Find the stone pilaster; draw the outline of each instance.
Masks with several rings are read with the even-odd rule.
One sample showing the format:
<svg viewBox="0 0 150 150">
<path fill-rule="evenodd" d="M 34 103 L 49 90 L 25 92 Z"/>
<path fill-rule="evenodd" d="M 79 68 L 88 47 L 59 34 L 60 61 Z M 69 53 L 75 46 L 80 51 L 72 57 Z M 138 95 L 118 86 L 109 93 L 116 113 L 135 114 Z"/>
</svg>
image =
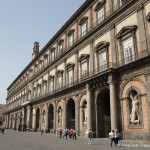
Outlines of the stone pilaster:
<svg viewBox="0 0 150 150">
<path fill-rule="evenodd" d="M 94 54 L 95 56 L 94 47 L 94 41 L 92 40 L 90 44 L 90 54 L 89 65 L 90 65 L 89 69 L 90 73 L 92 71 L 94 71 L 94 56 L 95 58 Z M 95 72 L 93 72 L 93 73 L 94 73 Z"/>
<path fill-rule="evenodd" d="M 87 97 L 87 131 L 92 128 L 91 114 L 91 92 L 89 83 L 86 83 Z"/>
<path fill-rule="evenodd" d="M 67 76 L 66 69 L 66 58 L 64 62 L 64 66 L 63 79 L 63 86 L 67 85 L 66 84 L 66 78 L 67 80 L 66 74 Z"/>
<path fill-rule="evenodd" d="M 146 37 L 145 22 L 144 21 L 145 19 L 143 11 L 143 6 L 144 5 L 140 4 L 139 5 L 137 8 L 137 16 L 138 26 L 140 42 L 141 51 L 147 50 L 148 46 Z"/>
<path fill-rule="evenodd" d="M 112 58 L 112 63 L 116 63 L 117 61 L 116 48 L 116 43 L 115 38 L 116 40 L 115 33 L 115 25 L 113 22 L 110 26 L 110 36 L 111 50 L 111 58 L 112 56 L 111 60 Z"/>
<path fill-rule="evenodd" d="M 75 61 L 74 74 L 74 78 L 76 82 L 78 79 L 78 71 L 79 73 L 78 66 L 78 51 L 76 51 L 75 57 Z"/>
</svg>

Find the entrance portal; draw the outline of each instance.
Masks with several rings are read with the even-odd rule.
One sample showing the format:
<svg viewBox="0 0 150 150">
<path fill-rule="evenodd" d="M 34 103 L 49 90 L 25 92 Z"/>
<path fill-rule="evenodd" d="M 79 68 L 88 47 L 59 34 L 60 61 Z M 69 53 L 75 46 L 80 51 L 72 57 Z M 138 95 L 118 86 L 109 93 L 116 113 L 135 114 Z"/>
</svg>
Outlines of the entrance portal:
<svg viewBox="0 0 150 150">
<path fill-rule="evenodd" d="M 51 104 L 50 103 L 48 110 L 48 130 L 51 131 L 49 130 L 53 129 L 53 125 L 54 113 L 53 105 Z"/>
<path fill-rule="evenodd" d="M 68 101 L 67 108 L 67 128 L 71 129 L 75 129 L 75 104 L 73 99 L 71 99 Z"/>
<path fill-rule="evenodd" d="M 40 126 L 39 125 L 40 121 L 39 123 L 40 119 L 40 110 L 41 109 L 37 108 L 36 115 L 36 128 L 37 132 Z"/>
<path fill-rule="evenodd" d="M 97 98 L 97 137 L 102 138 L 108 137 L 108 135 L 111 130 L 111 124 L 110 109 L 110 93 L 109 89 L 103 89 L 99 94 Z"/>
</svg>

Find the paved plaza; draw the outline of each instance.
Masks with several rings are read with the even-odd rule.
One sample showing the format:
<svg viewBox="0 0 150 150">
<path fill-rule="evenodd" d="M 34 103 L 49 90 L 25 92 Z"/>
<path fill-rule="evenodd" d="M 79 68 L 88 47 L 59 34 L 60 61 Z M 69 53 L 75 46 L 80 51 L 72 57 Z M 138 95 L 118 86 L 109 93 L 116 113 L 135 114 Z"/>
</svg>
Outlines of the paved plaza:
<svg viewBox="0 0 150 150">
<path fill-rule="evenodd" d="M 45 134 L 41 135 L 40 133 L 34 132 L 21 132 L 10 130 L 6 130 L 5 134 L 0 134 L 0 150 L 112 150 L 119 149 L 123 150 L 128 149 L 132 150 L 133 149 L 140 150 L 149 149 L 150 147 L 150 143 L 146 142 L 126 141 L 119 141 L 121 146 L 116 148 L 115 146 L 111 147 L 110 146 L 110 140 L 108 139 L 92 139 L 92 145 L 89 145 L 87 144 L 88 142 L 87 138 L 83 137 L 78 137 L 78 139 L 76 140 L 71 140 L 61 139 L 51 134 Z"/>
</svg>

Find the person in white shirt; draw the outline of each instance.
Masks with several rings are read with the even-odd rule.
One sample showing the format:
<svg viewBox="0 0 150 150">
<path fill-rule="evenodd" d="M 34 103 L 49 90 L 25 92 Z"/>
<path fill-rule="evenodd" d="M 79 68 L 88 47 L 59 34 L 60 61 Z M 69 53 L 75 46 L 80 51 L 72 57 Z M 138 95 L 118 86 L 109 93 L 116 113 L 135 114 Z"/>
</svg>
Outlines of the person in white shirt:
<svg viewBox="0 0 150 150">
<path fill-rule="evenodd" d="M 111 140 L 111 145 L 112 147 L 113 141 L 115 143 L 115 131 L 113 129 L 109 134 L 109 136 Z M 116 145 L 117 144 L 115 144 L 115 145 Z"/>
<path fill-rule="evenodd" d="M 118 129 L 115 129 L 115 145 L 117 146 L 120 134 L 118 131 Z"/>
</svg>

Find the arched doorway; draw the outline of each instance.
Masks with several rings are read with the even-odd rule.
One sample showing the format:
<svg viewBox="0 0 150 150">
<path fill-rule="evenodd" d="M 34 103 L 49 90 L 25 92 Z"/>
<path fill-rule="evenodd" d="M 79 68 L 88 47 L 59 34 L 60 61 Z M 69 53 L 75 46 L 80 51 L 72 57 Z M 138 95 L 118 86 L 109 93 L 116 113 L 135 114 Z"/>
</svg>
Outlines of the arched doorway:
<svg viewBox="0 0 150 150">
<path fill-rule="evenodd" d="M 108 137 L 108 135 L 111 129 L 111 123 L 110 108 L 110 93 L 109 89 L 104 89 L 98 94 L 97 101 L 97 137 L 102 138 Z"/>
<path fill-rule="evenodd" d="M 71 129 L 75 129 L 75 103 L 73 99 L 70 99 L 67 104 L 67 128 Z"/>
<path fill-rule="evenodd" d="M 37 132 L 38 130 L 40 126 L 39 127 L 40 123 L 40 110 L 41 109 L 37 108 L 36 115 L 36 128 Z"/>
<path fill-rule="evenodd" d="M 50 132 L 53 128 L 54 114 L 54 109 L 52 104 L 50 104 L 48 110 L 48 132 Z"/>
<path fill-rule="evenodd" d="M 33 113 L 33 108 L 31 106 L 30 111 L 30 128 L 32 128 L 33 116 L 32 117 Z"/>
</svg>

